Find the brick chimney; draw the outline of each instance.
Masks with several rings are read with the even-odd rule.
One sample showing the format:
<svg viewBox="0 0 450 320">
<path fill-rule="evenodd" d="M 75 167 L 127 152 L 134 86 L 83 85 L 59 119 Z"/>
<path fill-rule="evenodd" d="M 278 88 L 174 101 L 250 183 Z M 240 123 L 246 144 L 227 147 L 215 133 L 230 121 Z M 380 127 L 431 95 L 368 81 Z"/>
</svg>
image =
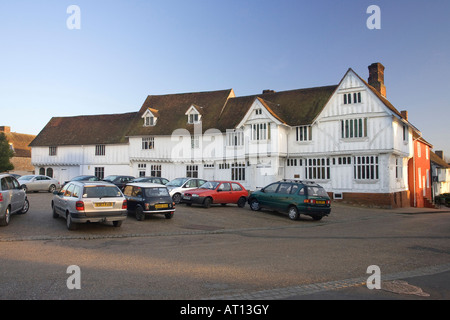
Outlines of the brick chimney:
<svg viewBox="0 0 450 320">
<path fill-rule="evenodd" d="M 11 132 L 11 128 L 8 126 L 0 126 L 0 132 L 6 133 L 10 133 Z"/>
<path fill-rule="evenodd" d="M 373 63 L 368 67 L 369 71 L 369 73 L 368 84 L 375 88 L 383 97 L 386 97 L 386 88 L 384 82 L 384 73 L 385 67 L 380 63 Z"/>
<path fill-rule="evenodd" d="M 408 111 L 404 110 L 402 111 L 401 112 L 402 118 L 406 120 L 408 120 Z"/>
</svg>

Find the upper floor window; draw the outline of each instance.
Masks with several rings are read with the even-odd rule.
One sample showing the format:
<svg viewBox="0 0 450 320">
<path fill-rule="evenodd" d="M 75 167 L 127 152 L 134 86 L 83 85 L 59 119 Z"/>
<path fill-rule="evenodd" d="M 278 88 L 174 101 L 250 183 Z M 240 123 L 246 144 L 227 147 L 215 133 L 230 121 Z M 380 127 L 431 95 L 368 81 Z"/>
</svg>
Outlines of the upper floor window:
<svg viewBox="0 0 450 320">
<path fill-rule="evenodd" d="M 367 118 L 361 118 L 357 119 L 351 119 L 341 120 L 341 137 L 344 138 L 356 138 L 367 137 Z"/>
<path fill-rule="evenodd" d="M 260 123 L 256 124 L 252 124 L 251 127 L 252 127 L 251 134 L 251 139 L 255 141 L 262 140 L 270 140 L 270 123 Z"/>
<path fill-rule="evenodd" d="M 256 110 L 255 108 L 255 114 L 257 115 L 261 115 L 262 113 L 262 109 L 261 108 L 257 108 Z"/>
<path fill-rule="evenodd" d="M 49 149 L 49 156 L 56 156 L 57 154 L 57 147 L 55 146 L 50 146 Z"/>
<path fill-rule="evenodd" d="M 296 127 L 296 141 L 311 141 L 312 139 L 312 127 L 309 125 L 305 126 L 302 126 Z"/>
<path fill-rule="evenodd" d="M 149 150 L 154 149 L 154 137 L 144 137 L 146 138 L 142 138 L 142 150 Z"/>
<path fill-rule="evenodd" d="M 157 121 L 158 112 L 159 111 L 154 109 L 148 108 L 145 112 L 142 117 L 144 120 L 144 127 L 155 126 Z"/>
<path fill-rule="evenodd" d="M 105 154 L 105 145 L 96 145 L 95 150 L 95 155 L 98 156 L 104 156 Z"/>
<path fill-rule="evenodd" d="M 361 92 L 356 92 L 354 93 L 347 93 L 343 95 L 344 97 L 344 104 L 361 103 Z"/>
<path fill-rule="evenodd" d="M 244 144 L 244 132 L 240 130 L 238 131 L 231 131 L 227 132 L 227 146 L 243 146 Z"/>
<path fill-rule="evenodd" d="M 200 122 L 201 120 L 201 115 L 197 108 L 193 105 L 192 105 L 185 114 L 187 115 L 188 119 L 188 124 L 195 124 Z"/>
</svg>

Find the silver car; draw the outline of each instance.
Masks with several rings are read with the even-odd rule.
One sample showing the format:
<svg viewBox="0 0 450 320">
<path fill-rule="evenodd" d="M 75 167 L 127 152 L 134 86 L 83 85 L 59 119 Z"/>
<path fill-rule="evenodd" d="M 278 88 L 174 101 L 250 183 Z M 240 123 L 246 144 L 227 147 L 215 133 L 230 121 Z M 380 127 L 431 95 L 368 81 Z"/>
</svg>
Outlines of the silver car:
<svg viewBox="0 0 450 320">
<path fill-rule="evenodd" d="M 24 175 L 26 176 L 21 176 L 18 180 L 22 188 L 26 191 L 45 191 L 52 192 L 60 188 L 60 184 L 59 181 L 50 177 L 42 175 Z"/>
<path fill-rule="evenodd" d="M 55 190 L 51 205 L 53 210 L 53 218 L 65 217 L 68 230 L 76 230 L 77 223 L 100 222 L 106 222 L 111 221 L 115 227 L 120 227 L 122 223 L 127 217 L 127 200 L 117 186 L 107 182 L 72 181 L 67 183 L 59 192 Z"/>
<path fill-rule="evenodd" d="M 25 191 L 21 187 L 17 180 L 12 176 L 5 174 L 0 174 L 0 226 L 5 226 L 9 224 L 11 215 L 15 213 L 24 214 L 28 211 L 29 207 L 29 203 Z"/>
</svg>

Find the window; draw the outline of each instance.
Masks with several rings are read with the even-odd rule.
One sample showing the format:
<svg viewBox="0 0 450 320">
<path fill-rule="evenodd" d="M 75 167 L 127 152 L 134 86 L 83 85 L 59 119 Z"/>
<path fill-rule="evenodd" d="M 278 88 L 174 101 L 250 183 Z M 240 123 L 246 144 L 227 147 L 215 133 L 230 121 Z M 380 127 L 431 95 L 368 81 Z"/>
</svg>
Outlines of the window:
<svg viewBox="0 0 450 320">
<path fill-rule="evenodd" d="M 312 139 L 312 128 L 309 124 L 308 126 L 302 126 L 296 127 L 296 141 L 311 141 Z"/>
<path fill-rule="evenodd" d="M 379 160 L 377 156 L 358 156 L 354 158 L 354 179 L 359 180 L 379 180 L 379 170 L 378 166 L 379 164 Z"/>
<path fill-rule="evenodd" d="M 138 167 L 139 177 L 145 177 L 146 173 L 146 164 L 138 164 Z"/>
<path fill-rule="evenodd" d="M 55 146 L 50 146 L 49 149 L 49 156 L 56 156 L 57 154 L 57 147 Z"/>
<path fill-rule="evenodd" d="M 231 180 L 242 181 L 246 180 L 245 179 L 245 163 L 233 163 L 231 166 Z"/>
<path fill-rule="evenodd" d="M 97 177 L 101 180 L 105 179 L 104 178 L 104 167 L 95 167 L 94 171 L 94 175 Z"/>
<path fill-rule="evenodd" d="M 262 113 L 262 109 L 261 108 L 257 108 L 256 110 L 255 108 L 255 114 L 257 115 L 261 115 Z"/>
<path fill-rule="evenodd" d="M 336 157 L 338 158 L 333 158 L 333 165 L 337 164 L 338 165 L 350 165 L 351 163 L 351 157 Z"/>
<path fill-rule="evenodd" d="M 40 176 L 41 175 L 45 175 L 45 168 L 40 168 L 39 171 Z"/>
<path fill-rule="evenodd" d="M 198 176 L 198 165 L 187 165 L 186 168 L 186 177 L 193 178 L 197 178 Z"/>
<path fill-rule="evenodd" d="M 244 132 L 240 130 L 238 131 L 231 131 L 227 132 L 227 146 L 243 146 L 244 144 Z"/>
<path fill-rule="evenodd" d="M 231 188 L 230 183 L 223 183 L 219 186 L 218 190 L 223 191 L 231 191 Z"/>
<path fill-rule="evenodd" d="M 226 169 L 230 169 L 230 164 L 226 163 L 221 163 L 223 164 L 219 164 L 219 169 L 222 170 Z"/>
<path fill-rule="evenodd" d="M 421 145 L 418 141 L 417 146 L 417 151 L 418 157 L 421 157 Z"/>
<path fill-rule="evenodd" d="M 305 170 L 305 175 L 306 179 L 330 179 L 330 159 L 328 158 L 317 158 L 312 159 L 308 159 L 304 162 L 306 163 Z"/>
<path fill-rule="evenodd" d="M 243 190 L 241 186 L 240 185 L 236 183 L 232 183 L 232 190 L 235 191 L 241 191 Z"/>
<path fill-rule="evenodd" d="M 403 162 L 402 158 L 396 158 L 396 168 L 395 166 L 396 177 L 397 179 L 401 179 L 403 176 Z"/>
<path fill-rule="evenodd" d="M 104 156 L 105 154 L 105 145 L 96 145 L 95 150 L 95 155 L 98 156 Z"/>
<path fill-rule="evenodd" d="M 276 183 L 272 184 L 264 188 L 264 192 L 267 193 L 272 193 L 276 192 L 277 188 L 278 190 L 279 183 Z"/>
<path fill-rule="evenodd" d="M 150 115 L 146 115 L 148 116 L 145 116 L 144 121 L 144 126 L 154 126 L 156 123 L 155 117 Z"/>
<path fill-rule="evenodd" d="M 53 178 L 53 169 L 51 168 L 47 168 L 46 173 L 47 176 Z"/>
<path fill-rule="evenodd" d="M 161 177 L 161 165 L 151 165 L 151 176 L 154 177 Z"/>
<path fill-rule="evenodd" d="M 357 119 L 351 119 L 341 120 L 341 137 L 344 138 L 356 138 L 367 137 L 367 118 L 361 118 Z"/>
<path fill-rule="evenodd" d="M 200 145 L 200 143 L 199 136 L 191 136 L 191 149 L 199 149 Z"/>
<path fill-rule="evenodd" d="M 144 137 L 146 138 L 142 138 L 142 150 L 149 150 L 154 149 L 154 137 Z"/>
<path fill-rule="evenodd" d="M 287 159 L 287 166 L 297 166 L 297 159 Z"/>
<path fill-rule="evenodd" d="M 258 124 L 252 124 L 252 130 L 251 139 L 255 141 L 260 140 L 269 140 L 270 138 L 270 123 L 260 123 Z"/>
<path fill-rule="evenodd" d="M 408 141 L 408 127 L 405 125 L 403 125 L 403 141 Z"/>
<path fill-rule="evenodd" d="M 353 93 L 348 93 L 343 95 L 344 99 L 344 104 L 350 104 L 361 103 L 361 92 L 357 92 Z"/>
</svg>

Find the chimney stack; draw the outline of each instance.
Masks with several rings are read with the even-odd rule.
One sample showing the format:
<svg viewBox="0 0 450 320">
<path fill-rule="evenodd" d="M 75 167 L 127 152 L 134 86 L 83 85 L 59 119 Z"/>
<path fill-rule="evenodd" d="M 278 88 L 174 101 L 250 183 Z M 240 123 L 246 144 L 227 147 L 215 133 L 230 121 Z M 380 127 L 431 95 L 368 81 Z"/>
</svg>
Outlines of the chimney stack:
<svg viewBox="0 0 450 320">
<path fill-rule="evenodd" d="M 383 97 L 386 97 L 386 88 L 384 82 L 384 71 L 385 67 L 380 63 L 374 63 L 369 66 L 369 68 L 368 66 L 369 72 L 368 84 L 375 88 Z"/>
<path fill-rule="evenodd" d="M 435 151 L 435 154 L 443 160 L 445 160 L 444 157 L 444 152 L 441 150 L 437 151 Z"/>
<path fill-rule="evenodd" d="M 402 111 L 401 112 L 402 118 L 406 120 L 408 120 L 408 111 L 404 110 Z"/>
<path fill-rule="evenodd" d="M 6 133 L 10 133 L 11 132 L 11 128 L 8 126 L 0 126 L 0 132 Z"/>
</svg>

